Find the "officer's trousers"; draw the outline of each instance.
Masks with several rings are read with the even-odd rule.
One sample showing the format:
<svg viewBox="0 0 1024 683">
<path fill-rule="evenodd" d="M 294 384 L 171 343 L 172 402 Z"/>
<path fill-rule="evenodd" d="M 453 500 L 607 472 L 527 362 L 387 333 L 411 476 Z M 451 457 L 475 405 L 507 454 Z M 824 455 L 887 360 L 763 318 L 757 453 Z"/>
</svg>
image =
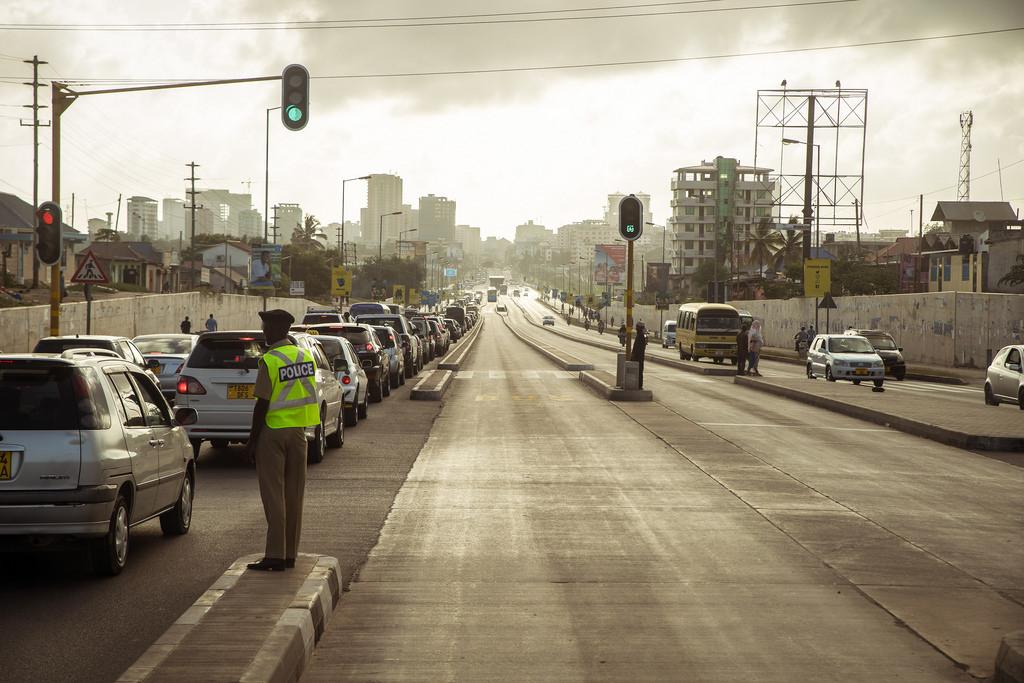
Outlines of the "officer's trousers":
<svg viewBox="0 0 1024 683">
<path fill-rule="evenodd" d="M 306 476 L 307 442 L 302 428 L 291 427 L 275 429 L 266 426 L 260 431 L 255 458 L 260 491 L 268 526 L 266 540 L 265 557 L 276 559 L 296 559 L 301 530 L 304 491 Z"/>
</svg>

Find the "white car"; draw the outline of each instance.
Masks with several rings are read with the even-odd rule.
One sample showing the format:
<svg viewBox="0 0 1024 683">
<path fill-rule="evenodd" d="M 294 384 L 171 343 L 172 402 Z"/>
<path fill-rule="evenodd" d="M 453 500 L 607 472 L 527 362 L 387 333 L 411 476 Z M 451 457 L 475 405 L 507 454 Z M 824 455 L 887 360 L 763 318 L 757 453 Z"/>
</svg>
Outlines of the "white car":
<svg viewBox="0 0 1024 683">
<path fill-rule="evenodd" d="M 1011 345 L 1002 348 L 994 357 L 987 370 L 984 391 L 986 404 L 996 406 L 1003 402 L 1018 404 L 1019 409 L 1024 410 L 1024 359 L 1024 345 Z"/>
<path fill-rule="evenodd" d="M 187 427 L 189 437 L 197 456 L 203 440 L 208 440 L 216 448 L 225 448 L 230 442 L 243 443 L 249 440 L 254 404 L 254 391 L 259 359 L 267 348 L 262 331 L 228 331 L 202 334 L 180 371 L 175 399 L 175 406 L 196 408 L 199 416 L 197 422 Z M 307 458 L 311 464 L 322 460 L 327 447 L 336 448 L 342 446 L 344 437 L 342 388 L 314 335 L 290 333 L 296 344 L 312 352 L 317 368 L 316 387 L 320 404 L 321 424 L 307 430 L 308 449 Z"/>
<path fill-rule="evenodd" d="M 664 322 L 664 327 L 662 333 L 662 346 L 665 348 L 675 347 L 676 343 L 676 331 L 677 321 L 669 320 Z"/>
<path fill-rule="evenodd" d="M 496 312 L 499 313 L 507 313 L 507 309 L 505 305 L 501 304 L 498 304 L 496 308 Z"/>
<path fill-rule="evenodd" d="M 545 315 L 542 319 L 542 325 L 546 326 L 550 325 L 551 326 L 555 326 L 555 320 L 554 316 L 550 315 Z"/>
<path fill-rule="evenodd" d="M 835 381 L 839 379 L 849 380 L 858 385 L 863 380 L 872 380 L 876 388 L 882 388 L 884 381 L 884 362 L 867 339 L 861 336 L 822 334 L 815 337 L 808 351 L 806 370 L 807 377 L 812 379 L 819 375 L 823 376 L 829 381 Z"/>
</svg>

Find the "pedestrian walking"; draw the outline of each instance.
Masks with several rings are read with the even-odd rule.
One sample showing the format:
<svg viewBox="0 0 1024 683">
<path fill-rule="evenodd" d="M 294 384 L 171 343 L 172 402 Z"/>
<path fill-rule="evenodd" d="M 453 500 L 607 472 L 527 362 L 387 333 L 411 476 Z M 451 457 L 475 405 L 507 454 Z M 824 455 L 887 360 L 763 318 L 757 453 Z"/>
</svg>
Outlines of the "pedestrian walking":
<svg viewBox="0 0 1024 683">
<path fill-rule="evenodd" d="M 647 344 L 647 337 L 645 324 L 639 321 L 636 326 L 636 338 L 634 341 L 631 352 L 630 360 L 638 363 L 638 388 L 643 390 L 644 363 L 645 361 L 645 352 Z"/>
<path fill-rule="evenodd" d="M 808 329 L 807 333 L 808 335 L 808 344 L 817 336 L 817 332 L 813 324 L 811 324 Z"/>
<path fill-rule="evenodd" d="M 754 320 L 748 335 L 748 370 L 746 374 L 761 377 L 758 367 L 761 350 L 764 344 L 764 338 L 762 330 L 762 324 L 760 320 Z"/>
<path fill-rule="evenodd" d="M 190 320 L 189 316 L 185 316 L 184 320 L 181 321 L 180 326 L 181 333 L 186 334 L 191 334 L 192 323 Z"/>
<path fill-rule="evenodd" d="M 748 325 L 744 323 L 736 337 L 737 347 L 736 368 L 737 366 L 736 375 L 745 375 L 748 352 L 749 338 L 749 329 Z"/>
<path fill-rule="evenodd" d="M 279 571 L 294 567 L 300 537 L 307 458 L 306 428 L 316 426 L 320 421 L 315 390 L 316 374 L 314 358 L 310 352 L 295 345 L 288 337 L 288 331 L 295 318 L 285 310 L 275 309 L 259 312 L 268 349 L 260 359 L 254 391 L 256 400 L 247 451 L 250 461 L 255 461 L 260 493 L 268 526 L 264 556 L 260 561 L 246 565 L 250 569 L 264 571 Z"/>
<path fill-rule="evenodd" d="M 214 332 L 218 330 L 218 324 L 212 313 L 211 313 L 206 321 L 205 326 L 208 332 Z"/>
</svg>

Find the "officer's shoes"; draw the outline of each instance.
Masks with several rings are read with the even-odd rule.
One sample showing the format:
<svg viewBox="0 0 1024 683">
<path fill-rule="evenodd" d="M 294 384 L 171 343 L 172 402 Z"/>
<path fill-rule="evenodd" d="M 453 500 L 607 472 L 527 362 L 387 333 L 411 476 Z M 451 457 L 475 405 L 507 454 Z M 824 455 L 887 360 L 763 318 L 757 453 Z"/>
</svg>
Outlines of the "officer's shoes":
<svg viewBox="0 0 1024 683">
<path fill-rule="evenodd" d="M 248 569 L 260 571 L 283 571 L 286 567 L 286 561 L 282 559 L 268 558 L 265 557 L 257 562 L 247 564 Z"/>
<path fill-rule="evenodd" d="M 285 567 L 290 569 L 295 567 L 295 559 L 293 558 L 286 558 L 285 561 Z"/>
</svg>

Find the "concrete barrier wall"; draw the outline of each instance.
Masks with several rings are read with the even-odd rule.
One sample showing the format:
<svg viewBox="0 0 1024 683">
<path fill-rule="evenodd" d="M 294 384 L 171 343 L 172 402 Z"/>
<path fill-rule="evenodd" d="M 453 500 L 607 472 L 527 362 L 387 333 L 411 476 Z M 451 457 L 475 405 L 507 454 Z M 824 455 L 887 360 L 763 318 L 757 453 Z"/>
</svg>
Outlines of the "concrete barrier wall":
<svg viewBox="0 0 1024 683">
<path fill-rule="evenodd" d="M 263 307 L 263 299 L 259 297 L 225 294 L 203 294 L 191 292 L 186 293 L 117 298 L 93 302 L 91 333 L 96 334 L 122 335 L 130 338 L 142 334 L 179 331 L 179 323 L 187 314 L 193 322 L 193 331 L 204 331 L 204 321 L 212 312 L 221 330 L 236 329 L 257 329 L 261 326 L 258 313 Z M 9 353 L 28 352 L 40 338 L 49 335 L 49 306 L 34 306 L 0 309 L 0 350 Z M 86 302 L 61 305 L 61 334 L 86 334 Z M 314 303 L 303 299 L 279 298 L 273 297 L 266 300 L 267 309 L 279 308 L 287 310 L 300 320 L 307 306 Z"/>
<path fill-rule="evenodd" d="M 944 292 L 934 293 L 841 297 L 835 299 L 838 307 L 829 314 L 829 332 L 841 333 L 849 326 L 884 330 L 890 333 L 904 349 L 904 356 L 911 362 L 949 367 L 986 367 L 992 355 L 1007 344 L 1020 343 L 1024 337 L 1024 295 Z M 811 325 L 815 319 L 814 299 L 738 301 L 730 302 L 736 307 L 750 312 L 763 321 L 768 345 L 788 348 L 801 325 Z M 643 320 L 651 331 L 657 328 L 662 314 L 652 306 L 634 306 L 634 320 Z M 613 304 L 608 311 L 618 326 L 626 318 L 622 304 Z M 826 311 L 819 312 L 819 332 L 826 332 Z M 674 319 L 679 305 L 673 305 L 670 311 L 664 311 L 664 319 Z"/>
</svg>

